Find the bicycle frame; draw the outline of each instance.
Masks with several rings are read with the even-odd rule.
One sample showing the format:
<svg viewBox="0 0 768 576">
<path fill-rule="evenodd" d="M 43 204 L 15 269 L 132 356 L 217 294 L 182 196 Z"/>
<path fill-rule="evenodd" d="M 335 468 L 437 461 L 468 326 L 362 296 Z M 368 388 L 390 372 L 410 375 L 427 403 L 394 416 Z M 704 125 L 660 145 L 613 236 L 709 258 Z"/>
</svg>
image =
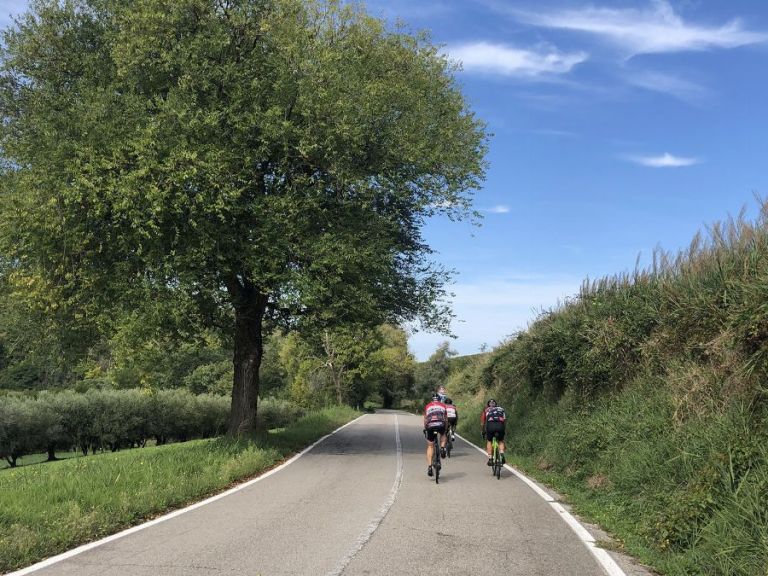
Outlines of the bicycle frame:
<svg viewBox="0 0 768 576">
<path fill-rule="evenodd" d="M 492 474 L 498 479 L 500 479 L 500 474 L 502 466 L 501 462 L 498 441 L 495 433 L 492 440 Z"/>
<path fill-rule="evenodd" d="M 439 477 L 441 466 L 440 459 L 441 461 L 440 450 L 440 434 L 436 433 L 433 442 L 433 446 L 432 465 L 434 473 L 436 483 L 439 483 Z"/>
</svg>

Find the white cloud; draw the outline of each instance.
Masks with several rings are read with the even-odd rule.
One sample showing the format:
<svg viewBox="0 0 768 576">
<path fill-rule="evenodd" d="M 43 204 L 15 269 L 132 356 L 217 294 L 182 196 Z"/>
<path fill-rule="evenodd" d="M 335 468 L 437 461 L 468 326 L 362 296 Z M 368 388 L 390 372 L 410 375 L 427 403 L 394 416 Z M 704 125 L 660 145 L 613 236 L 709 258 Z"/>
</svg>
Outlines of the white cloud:
<svg viewBox="0 0 768 576">
<path fill-rule="evenodd" d="M 626 78 L 629 84 L 651 91 L 668 94 L 687 102 L 701 102 L 709 96 L 708 90 L 702 86 L 678 77 L 662 73 L 649 71 L 637 73 Z"/>
<path fill-rule="evenodd" d="M 519 19 L 530 24 L 544 27 L 577 31 L 593 34 L 618 46 L 630 56 L 641 54 L 733 48 L 768 41 L 768 33 L 746 30 L 738 18 L 719 26 L 711 26 L 684 22 L 667 0 L 655 0 L 646 8 L 631 8 L 621 9 L 590 7 L 548 13 L 540 12 L 515 12 Z"/>
<path fill-rule="evenodd" d="M 451 58 L 460 61 L 466 71 L 487 73 L 513 77 L 534 78 L 547 75 L 568 73 L 574 66 L 587 60 L 588 54 L 584 52 L 564 53 L 553 47 L 541 46 L 534 50 L 516 48 L 505 45 L 486 42 L 477 42 L 458 45 L 449 49 L 448 53 Z"/>
<path fill-rule="evenodd" d="M 578 137 L 578 134 L 574 132 L 562 130 L 552 129 L 537 129 L 530 132 L 543 136 L 546 136 L 568 138 L 574 138 Z"/>
<path fill-rule="evenodd" d="M 675 167 L 685 167 L 695 165 L 701 163 L 701 159 L 685 157 L 678 157 L 665 152 L 662 156 L 625 156 L 624 159 L 637 164 L 648 167 L 660 168 Z"/>
<path fill-rule="evenodd" d="M 510 212 L 510 207 L 503 205 L 498 205 L 491 208 L 481 209 L 481 211 L 496 214 L 504 214 Z"/>
<path fill-rule="evenodd" d="M 538 315 L 541 311 L 555 306 L 566 299 L 578 294 L 581 284 L 581 279 L 531 274 L 487 278 L 481 278 L 472 282 L 456 284 L 450 288 L 454 292 L 453 307 L 456 317 L 451 328 L 458 338 L 450 341 L 451 347 L 463 355 L 477 353 L 484 343 L 493 348 L 510 335 L 526 328 Z M 410 336 L 409 345 L 420 361 L 426 360 L 439 344 L 447 339 L 444 335 L 420 332 Z"/>
</svg>

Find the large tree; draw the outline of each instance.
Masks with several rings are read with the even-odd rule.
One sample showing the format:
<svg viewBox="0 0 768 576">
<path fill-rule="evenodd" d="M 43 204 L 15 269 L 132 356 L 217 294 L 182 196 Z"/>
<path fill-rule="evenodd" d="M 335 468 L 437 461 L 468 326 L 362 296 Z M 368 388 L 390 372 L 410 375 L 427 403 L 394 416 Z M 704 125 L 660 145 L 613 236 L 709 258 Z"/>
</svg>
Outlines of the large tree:
<svg viewBox="0 0 768 576">
<path fill-rule="evenodd" d="M 453 77 L 454 67 L 425 36 L 390 29 L 358 8 L 333 1 L 268 0 L 33 0 L 27 13 L 4 33 L 0 69 L 2 204 L 0 215 L 0 243 L 13 269 L 9 280 L 21 291 L 34 292 L 77 320 L 168 288 L 185 292 L 199 304 L 201 316 L 216 326 L 228 318 L 234 345 L 234 377 L 230 433 L 239 434 L 254 429 L 263 336 L 276 322 L 320 328 L 338 323 L 375 323 L 418 319 L 428 327 L 444 327 L 445 270 L 433 262 L 420 230 L 426 219 L 439 212 L 456 218 L 469 214 L 472 192 L 483 178 L 486 134 L 482 123 L 471 113 Z"/>
</svg>

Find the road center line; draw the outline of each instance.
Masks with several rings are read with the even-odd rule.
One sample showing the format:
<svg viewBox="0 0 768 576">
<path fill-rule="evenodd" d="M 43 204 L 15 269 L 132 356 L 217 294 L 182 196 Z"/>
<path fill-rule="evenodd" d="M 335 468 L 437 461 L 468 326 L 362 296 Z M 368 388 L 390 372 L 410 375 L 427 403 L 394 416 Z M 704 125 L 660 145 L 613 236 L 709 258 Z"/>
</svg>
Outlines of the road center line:
<svg viewBox="0 0 768 576">
<path fill-rule="evenodd" d="M 359 552 L 363 549 L 387 514 L 389 510 L 394 503 L 400 488 L 402 481 L 403 463 L 401 442 L 399 428 L 399 423 L 397 415 L 395 413 L 395 434 L 396 448 L 397 470 L 394 483 L 387 499 L 377 514 L 357 540 L 354 545 L 344 558 L 342 558 L 335 568 L 326 574 L 326 576 L 340 576 L 349 564 Z"/>
</svg>

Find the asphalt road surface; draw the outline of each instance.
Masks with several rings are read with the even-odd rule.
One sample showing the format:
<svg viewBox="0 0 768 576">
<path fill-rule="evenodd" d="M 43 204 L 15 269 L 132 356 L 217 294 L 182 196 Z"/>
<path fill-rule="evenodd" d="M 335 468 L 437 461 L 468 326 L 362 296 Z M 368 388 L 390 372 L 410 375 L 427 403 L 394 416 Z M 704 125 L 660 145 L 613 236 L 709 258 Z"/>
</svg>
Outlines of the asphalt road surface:
<svg viewBox="0 0 768 576">
<path fill-rule="evenodd" d="M 314 576 L 362 575 L 382 576 L 436 574 L 463 575 L 588 576 L 609 574 L 554 508 L 507 469 L 500 480 L 493 478 L 481 452 L 458 438 L 451 458 L 444 462 L 439 485 L 426 475 L 425 443 L 419 417 L 402 413 L 382 412 L 365 416 L 342 429 L 281 470 L 233 494 L 33 572 L 37 575 L 118 576 L 209 576 L 220 575 L 255 576 L 301 575 Z"/>
</svg>

